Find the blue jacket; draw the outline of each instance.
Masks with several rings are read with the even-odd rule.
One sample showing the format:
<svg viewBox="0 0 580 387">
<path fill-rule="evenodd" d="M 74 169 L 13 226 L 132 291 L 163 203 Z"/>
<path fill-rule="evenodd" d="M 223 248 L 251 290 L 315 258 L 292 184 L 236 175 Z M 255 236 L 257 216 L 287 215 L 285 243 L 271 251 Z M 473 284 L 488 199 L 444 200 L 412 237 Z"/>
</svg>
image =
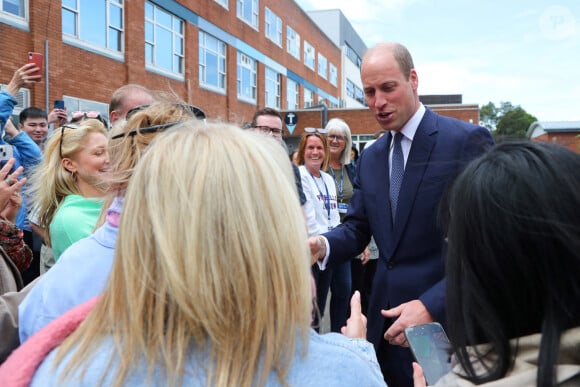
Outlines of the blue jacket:
<svg viewBox="0 0 580 387">
<path fill-rule="evenodd" d="M 372 345 L 365 340 L 348 338 L 338 333 L 331 333 L 320 335 L 311 330 L 308 340 L 308 349 L 303 357 L 303 345 L 297 336 L 297 347 L 293 357 L 286 380 L 287 385 L 304 387 L 315 386 L 363 386 L 368 387 L 385 386 Z M 116 360 L 109 362 L 111 357 L 116 358 L 115 345 L 109 337 L 95 351 L 88 366 L 81 379 L 78 373 L 63 383 L 59 378 L 70 358 L 70 351 L 57 368 L 53 370 L 53 362 L 56 353 L 56 349 L 50 353 L 36 371 L 30 386 L 95 386 L 104 374 L 103 385 L 111 385 L 114 376 Z M 193 347 L 185 360 L 185 374 L 181 386 L 205 386 L 209 357 L 208 353 L 201 352 Z M 130 370 L 124 386 L 140 386 L 145 385 L 147 365 L 144 359 L 140 365 Z M 166 379 L 163 373 L 164 369 L 159 366 L 153 372 L 150 384 L 156 386 L 166 385 Z M 271 370 L 264 386 L 281 386 L 277 373 Z"/>
<path fill-rule="evenodd" d="M 85 302 L 102 292 L 108 279 L 113 264 L 114 250 L 118 229 L 107 222 L 99 228 L 91 235 L 78 241 L 69 247 L 60 257 L 54 266 L 42 276 L 19 306 L 19 334 L 21 343 L 56 318 L 73 307 Z M 121 200 L 117 200 L 110 206 L 120 213 L 122 204 Z"/>
<path fill-rule="evenodd" d="M 13 147 L 13 156 L 16 160 L 13 169 L 23 166 L 24 170 L 23 175 L 29 177 L 32 169 L 42 161 L 43 157 L 41 150 L 35 142 L 24 132 L 20 132 L 19 134 L 9 140 L 9 144 Z M 12 114 L 14 106 L 16 105 L 17 101 L 14 97 L 5 91 L 0 92 L 0 121 L 1 127 L 0 140 L 0 144 L 6 144 L 4 137 L 4 128 L 7 121 Z M 27 217 L 29 212 L 28 205 L 28 198 L 24 195 L 22 203 L 16 219 L 16 225 L 21 229 L 30 231 Z"/>
</svg>

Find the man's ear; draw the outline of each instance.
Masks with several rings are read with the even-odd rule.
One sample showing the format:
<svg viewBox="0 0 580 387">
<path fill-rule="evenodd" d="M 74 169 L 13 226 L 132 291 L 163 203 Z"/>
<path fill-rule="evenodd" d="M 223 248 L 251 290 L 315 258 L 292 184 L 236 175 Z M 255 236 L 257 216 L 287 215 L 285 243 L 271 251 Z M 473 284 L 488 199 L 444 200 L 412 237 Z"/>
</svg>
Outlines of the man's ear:
<svg viewBox="0 0 580 387">
<path fill-rule="evenodd" d="M 76 173 L 77 171 L 77 167 L 75 162 L 69 158 L 63 158 L 61 161 L 62 165 L 64 168 L 66 170 L 71 173 Z"/>
</svg>

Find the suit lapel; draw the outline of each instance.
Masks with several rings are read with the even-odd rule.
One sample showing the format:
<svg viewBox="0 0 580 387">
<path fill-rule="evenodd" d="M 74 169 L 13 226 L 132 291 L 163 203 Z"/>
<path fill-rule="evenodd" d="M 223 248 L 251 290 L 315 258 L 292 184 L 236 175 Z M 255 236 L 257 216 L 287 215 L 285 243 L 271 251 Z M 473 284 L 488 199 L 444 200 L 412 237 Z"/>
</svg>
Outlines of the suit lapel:
<svg viewBox="0 0 580 387">
<path fill-rule="evenodd" d="M 429 162 L 432 150 L 436 142 L 437 134 L 435 115 L 427 109 L 423 118 L 418 127 L 413 140 L 406 165 L 398 202 L 397 212 L 393 229 L 392 241 L 395 248 L 399 241 L 408 221 L 410 213 L 413 207 L 418 189 L 420 185 Z"/>
</svg>

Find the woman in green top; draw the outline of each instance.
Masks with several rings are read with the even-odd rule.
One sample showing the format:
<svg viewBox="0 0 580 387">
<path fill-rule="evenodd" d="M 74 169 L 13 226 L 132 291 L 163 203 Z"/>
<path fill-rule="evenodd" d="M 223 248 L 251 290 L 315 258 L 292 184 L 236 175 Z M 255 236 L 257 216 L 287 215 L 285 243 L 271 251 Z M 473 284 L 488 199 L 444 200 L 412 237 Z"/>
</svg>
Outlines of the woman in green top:
<svg viewBox="0 0 580 387">
<path fill-rule="evenodd" d="M 32 195 L 38 219 L 38 225 L 46 231 L 45 242 L 53 248 L 55 260 L 74 242 L 91 234 L 94 228 L 103 204 L 103 197 L 107 190 L 107 180 L 106 176 L 109 166 L 109 160 L 107 148 L 107 131 L 103 123 L 95 119 L 89 119 L 79 124 L 67 124 L 55 130 L 45 146 L 45 159 L 34 172 L 32 178 Z"/>
</svg>

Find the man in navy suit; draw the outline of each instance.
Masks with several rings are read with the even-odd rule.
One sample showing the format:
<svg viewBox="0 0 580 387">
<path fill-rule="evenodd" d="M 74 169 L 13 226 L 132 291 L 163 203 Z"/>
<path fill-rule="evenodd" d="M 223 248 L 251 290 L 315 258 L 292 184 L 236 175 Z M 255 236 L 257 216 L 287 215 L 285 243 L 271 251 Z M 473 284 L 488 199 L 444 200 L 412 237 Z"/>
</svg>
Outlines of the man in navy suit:
<svg viewBox="0 0 580 387">
<path fill-rule="evenodd" d="M 418 77 L 410 54 L 404 46 L 396 43 L 382 43 L 368 50 L 362 61 L 361 76 L 366 100 L 378 123 L 387 133 L 361 154 L 357 167 L 358 175 L 349 209 L 343 224 L 322 236 L 310 238 L 309 242 L 313 257 L 323 267 L 330 267 L 360 253 L 374 236 L 380 255 L 373 283 L 368 313 L 368 340 L 374 344 L 385 380 L 391 386 L 412 386 L 412 357 L 404 336 L 405 327 L 436 321 L 445 324 L 444 233 L 437 221 L 437 213 L 440 201 L 446 190 L 468 161 L 483 153 L 494 144 L 488 129 L 436 114 L 422 105 L 418 96 Z M 399 175 L 400 187 L 392 200 L 391 181 L 392 175 Z"/>
</svg>

